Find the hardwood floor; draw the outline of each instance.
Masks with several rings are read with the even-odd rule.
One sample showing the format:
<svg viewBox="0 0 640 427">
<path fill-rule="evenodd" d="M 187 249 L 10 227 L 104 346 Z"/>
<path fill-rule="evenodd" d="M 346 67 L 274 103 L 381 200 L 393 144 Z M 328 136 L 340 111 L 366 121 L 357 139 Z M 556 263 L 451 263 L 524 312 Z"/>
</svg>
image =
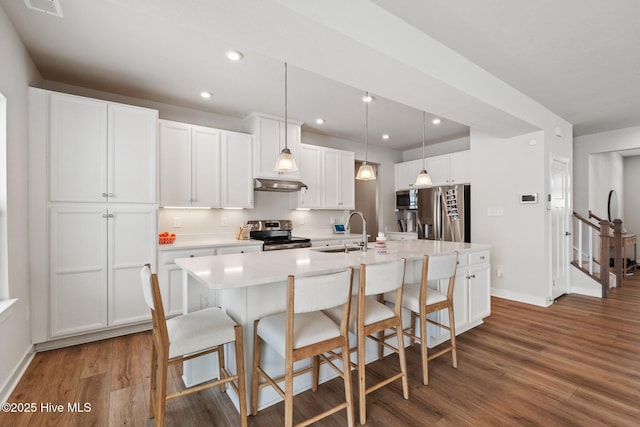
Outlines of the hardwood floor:
<svg viewBox="0 0 640 427">
<path fill-rule="evenodd" d="M 605 300 L 573 295 L 562 296 L 552 307 L 541 308 L 496 298 L 492 298 L 492 315 L 480 326 L 459 336 L 458 343 L 459 369 L 452 369 L 448 355 L 430 363 L 430 386 L 421 385 L 419 347 L 408 349 L 407 358 L 410 386 L 410 400 L 403 400 L 399 382 L 370 394 L 368 400 L 368 426 L 447 426 L 524 425 L 637 426 L 640 422 L 640 270 L 635 277 L 625 278 L 625 288 L 611 290 L 611 297 Z M 9 401 L 37 404 L 36 413 L 13 414 L 0 413 L 0 426 L 152 426 L 153 420 L 147 420 L 150 346 L 150 334 L 142 333 L 128 336 L 37 354 Z M 228 399 L 215 388 L 168 402 L 166 425 L 195 426 L 233 426 L 238 424 L 238 416 Z M 306 392 L 296 398 L 294 419 L 329 406 L 343 393 L 341 381 L 332 381 L 320 386 L 316 393 Z M 277 404 L 249 418 L 249 426 L 273 426 L 283 424 L 283 404 Z M 398 362 L 391 357 L 368 366 L 367 375 L 384 376 L 388 369 L 396 369 Z M 317 425 L 346 426 L 346 417 L 342 411 Z M 91 403 L 91 412 L 70 413 L 67 407 L 68 402 Z M 40 407 L 48 402 L 65 406 L 62 412 L 46 412 Z M 175 368 L 170 375 L 170 388 L 180 387 L 179 371 Z"/>
</svg>

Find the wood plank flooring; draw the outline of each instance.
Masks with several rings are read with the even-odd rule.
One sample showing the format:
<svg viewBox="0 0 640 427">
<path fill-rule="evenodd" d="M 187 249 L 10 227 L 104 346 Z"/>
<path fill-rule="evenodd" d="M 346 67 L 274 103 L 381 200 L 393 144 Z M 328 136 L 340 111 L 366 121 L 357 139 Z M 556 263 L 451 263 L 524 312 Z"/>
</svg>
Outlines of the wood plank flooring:
<svg viewBox="0 0 640 427">
<path fill-rule="evenodd" d="M 410 380 L 410 400 L 403 400 L 399 381 L 368 396 L 368 426 L 496 426 L 533 425 L 556 426 L 640 426 L 640 271 L 625 280 L 625 287 L 612 289 L 610 298 L 604 300 L 573 295 L 562 296 L 552 307 L 541 308 L 496 298 L 492 298 L 492 314 L 481 326 L 458 336 L 459 369 L 452 369 L 448 355 L 430 363 L 430 386 L 423 386 L 420 381 L 420 360 L 417 346 L 407 351 Z M 140 333 L 123 337 L 37 354 L 12 396 L 10 402 L 36 402 L 38 409 L 35 413 L 14 414 L 0 413 L 0 426 L 152 426 L 154 421 L 147 419 L 149 377 L 150 333 Z M 166 426 L 238 426 L 238 417 L 229 400 L 216 388 L 171 401 L 167 405 Z M 321 386 L 316 393 L 306 392 L 296 397 L 294 419 L 319 411 L 337 401 L 343 392 L 341 381 L 334 380 Z M 283 424 L 283 405 L 279 404 L 262 411 L 255 417 L 249 417 L 249 426 L 273 426 Z M 375 377 L 385 375 L 397 366 L 397 361 L 391 357 L 368 366 L 366 374 Z M 317 424 L 324 426 L 345 426 L 347 417 L 341 412 Z M 70 413 L 67 409 L 68 402 L 91 403 L 91 412 Z M 169 388 L 180 388 L 179 367 L 171 371 Z M 64 411 L 53 413 L 40 409 L 47 402 L 64 405 Z"/>
</svg>

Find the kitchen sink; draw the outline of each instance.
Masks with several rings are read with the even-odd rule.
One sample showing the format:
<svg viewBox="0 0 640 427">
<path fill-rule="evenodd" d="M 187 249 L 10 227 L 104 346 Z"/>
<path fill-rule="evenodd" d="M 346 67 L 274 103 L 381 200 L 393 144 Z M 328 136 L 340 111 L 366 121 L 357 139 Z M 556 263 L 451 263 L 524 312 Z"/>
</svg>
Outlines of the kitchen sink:
<svg viewBox="0 0 640 427">
<path fill-rule="evenodd" d="M 329 246 L 312 248 L 311 250 L 328 253 L 343 253 L 347 252 L 358 251 L 362 249 L 358 246 L 349 245 L 347 246 L 334 246 Z"/>
</svg>

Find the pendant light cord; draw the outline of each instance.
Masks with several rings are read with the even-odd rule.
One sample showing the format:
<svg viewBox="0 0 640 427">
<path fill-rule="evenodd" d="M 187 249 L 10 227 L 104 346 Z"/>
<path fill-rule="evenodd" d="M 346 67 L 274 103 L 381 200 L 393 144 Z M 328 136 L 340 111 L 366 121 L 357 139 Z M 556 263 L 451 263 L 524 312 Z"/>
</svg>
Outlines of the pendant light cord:
<svg viewBox="0 0 640 427">
<path fill-rule="evenodd" d="M 287 112 L 288 114 L 287 89 L 287 62 L 285 62 L 285 93 L 285 112 L 284 116 L 285 120 L 285 149 L 289 148 L 288 147 L 288 117 Z"/>
<path fill-rule="evenodd" d="M 366 102 L 365 103 L 365 164 L 367 164 L 368 158 L 368 109 L 369 101 L 368 101 Z M 366 98 L 369 98 L 368 91 L 366 93 Z"/>
<path fill-rule="evenodd" d="M 425 155 L 425 137 L 426 129 L 425 131 L 426 125 L 426 114 L 423 110 L 423 125 L 422 144 L 422 148 L 423 166 L 423 170 L 426 170 Z"/>
</svg>

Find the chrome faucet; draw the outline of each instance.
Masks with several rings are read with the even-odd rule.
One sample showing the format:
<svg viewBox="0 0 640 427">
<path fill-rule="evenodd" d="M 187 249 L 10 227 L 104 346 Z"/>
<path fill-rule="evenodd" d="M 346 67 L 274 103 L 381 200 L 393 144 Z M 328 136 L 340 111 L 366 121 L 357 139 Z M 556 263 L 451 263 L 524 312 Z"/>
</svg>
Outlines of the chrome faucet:
<svg viewBox="0 0 640 427">
<path fill-rule="evenodd" d="M 347 220 L 347 229 L 350 229 L 350 221 L 353 216 L 356 215 L 360 216 L 360 217 L 362 221 L 362 229 L 363 227 L 362 236 L 362 241 L 358 243 L 361 248 L 362 251 L 365 252 L 367 251 L 367 245 L 366 222 L 364 216 L 361 211 L 353 211 L 349 216 Z"/>
</svg>

